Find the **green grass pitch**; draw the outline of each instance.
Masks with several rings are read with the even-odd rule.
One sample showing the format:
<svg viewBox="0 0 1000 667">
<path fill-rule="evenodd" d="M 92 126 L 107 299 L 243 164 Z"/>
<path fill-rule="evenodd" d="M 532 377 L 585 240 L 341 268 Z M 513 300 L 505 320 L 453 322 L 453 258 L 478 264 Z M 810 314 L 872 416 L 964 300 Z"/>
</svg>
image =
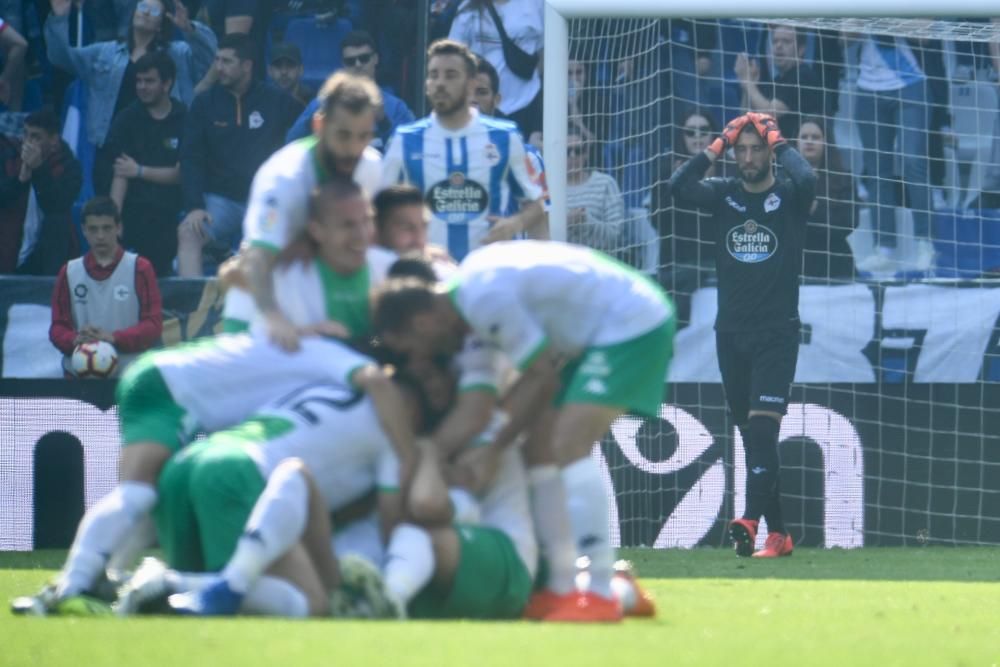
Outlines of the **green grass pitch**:
<svg viewBox="0 0 1000 667">
<path fill-rule="evenodd" d="M 623 555 L 633 560 L 660 605 L 657 620 L 629 620 L 619 627 L 563 626 L 553 624 L 448 622 L 426 623 L 299 621 L 248 618 L 200 620 L 169 618 L 100 619 L 20 618 L 0 611 L 0 666 L 160 667 L 191 666 L 234 667 L 269 665 L 284 667 L 371 665 L 571 666 L 776 665 L 930 665 L 1000 665 L 1000 554 L 995 548 L 921 548 L 870 548 L 853 551 L 798 549 L 792 558 L 765 562 L 736 558 L 728 549 L 682 551 L 623 550 Z M 0 599 L 33 592 L 50 577 L 64 556 L 60 551 L 0 555 Z"/>
</svg>

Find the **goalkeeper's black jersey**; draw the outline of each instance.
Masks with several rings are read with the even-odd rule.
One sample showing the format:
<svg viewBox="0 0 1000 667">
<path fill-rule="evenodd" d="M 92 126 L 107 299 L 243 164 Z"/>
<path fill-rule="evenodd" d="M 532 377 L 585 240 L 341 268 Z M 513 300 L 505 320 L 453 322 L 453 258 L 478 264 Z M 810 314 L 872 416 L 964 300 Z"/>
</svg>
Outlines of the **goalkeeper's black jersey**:
<svg viewBox="0 0 1000 667">
<path fill-rule="evenodd" d="M 718 281 L 718 312 L 715 326 L 718 331 L 746 331 L 798 325 L 799 288 L 806 220 L 814 198 L 816 178 L 812 168 L 798 152 L 785 143 L 776 148 L 777 161 L 783 169 L 770 189 L 760 193 L 747 192 L 738 178 L 702 178 L 710 165 L 707 155 L 699 154 L 680 167 L 671 178 L 670 189 L 678 204 L 712 212 Z"/>
</svg>

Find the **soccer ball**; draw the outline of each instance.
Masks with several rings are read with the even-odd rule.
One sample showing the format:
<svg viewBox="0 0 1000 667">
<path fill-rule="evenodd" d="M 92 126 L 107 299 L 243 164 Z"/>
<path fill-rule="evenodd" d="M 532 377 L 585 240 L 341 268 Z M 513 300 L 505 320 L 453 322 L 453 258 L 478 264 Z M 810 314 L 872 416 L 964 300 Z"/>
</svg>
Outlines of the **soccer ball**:
<svg viewBox="0 0 1000 667">
<path fill-rule="evenodd" d="M 79 378 L 105 378 L 111 376 L 116 370 L 118 363 L 118 354 L 114 346 L 104 341 L 80 343 L 74 350 L 71 361 L 72 372 Z"/>
</svg>

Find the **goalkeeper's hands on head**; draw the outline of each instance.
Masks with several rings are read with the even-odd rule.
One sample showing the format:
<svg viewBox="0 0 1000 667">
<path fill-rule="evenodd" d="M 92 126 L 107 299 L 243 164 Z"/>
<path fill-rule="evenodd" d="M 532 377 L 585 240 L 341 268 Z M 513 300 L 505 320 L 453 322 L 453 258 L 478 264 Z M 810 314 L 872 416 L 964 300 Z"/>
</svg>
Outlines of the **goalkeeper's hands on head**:
<svg viewBox="0 0 1000 667">
<path fill-rule="evenodd" d="M 768 114 L 752 112 L 747 114 L 747 116 L 753 124 L 760 136 L 772 150 L 779 145 L 785 143 L 785 139 L 782 136 L 778 125 L 774 117 Z"/>
<path fill-rule="evenodd" d="M 715 154 L 716 158 L 721 157 L 726 150 L 735 144 L 740 134 L 746 125 L 750 120 L 747 113 L 730 121 L 726 126 L 721 135 L 717 138 L 709 145 L 708 150 Z"/>
</svg>

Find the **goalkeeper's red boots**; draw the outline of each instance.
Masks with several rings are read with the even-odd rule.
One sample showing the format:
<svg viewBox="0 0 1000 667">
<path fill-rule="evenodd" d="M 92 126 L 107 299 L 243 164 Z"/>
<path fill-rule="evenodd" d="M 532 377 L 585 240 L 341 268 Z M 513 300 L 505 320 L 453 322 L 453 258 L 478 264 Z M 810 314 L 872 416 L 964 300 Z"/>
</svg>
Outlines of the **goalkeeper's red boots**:
<svg viewBox="0 0 1000 667">
<path fill-rule="evenodd" d="M 793 551 L 793 542 L 791 536 L 787 534 L 773 532 L 769 532 L 764 548 L 752 554 L 753 558 L 774 558 L 786 556 L 790 556 Z"/>
<path fill-rule="evenodd" d="M 759 522 L 756 520 L 741 518 L 732 521 L 729 525 L 729 535 L 736 553 L 739 557 L 750 557 L 754 551 L 757 531 Z"/>
</svg>

